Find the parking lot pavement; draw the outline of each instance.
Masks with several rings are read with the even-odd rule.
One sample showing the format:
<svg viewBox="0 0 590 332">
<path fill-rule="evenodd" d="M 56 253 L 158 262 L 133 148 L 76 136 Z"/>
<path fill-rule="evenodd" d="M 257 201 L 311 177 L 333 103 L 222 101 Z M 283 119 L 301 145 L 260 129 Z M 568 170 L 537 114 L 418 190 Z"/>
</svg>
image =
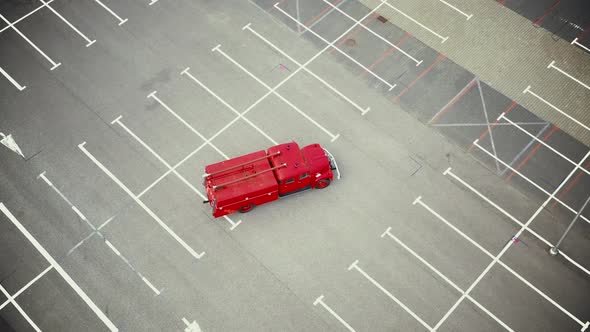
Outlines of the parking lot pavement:
<svg viewBox="0 0 590 332">
<path fill-rule="evenodd" d="M 152 1 L 116 5 L 96 0 L 73 4 L 50 3 L 27 17 L 20 32 L 11 27 L 1 34 L 3 44 L 21 46 L 0 54 L 6 125 L 26 154 L 23 160 L 7 149 L 0 150 L 1 216 L 2 233 L 0 327 L 16 330 L 98 330 L 275 331 L 485 330 L 532 331 L 588 328 L 585 295 L 590 291 L 587 222 L 578 222 L 557 256 L 547 255 L 584 199 L 586 147 L 516 103 L 415 37 L 356 1 L 317 2 L 307 1 L 207 3 Z M 343 176 L 326 189 L 296 194 L 247 213 L 213 220 L 201 186 L 203 165 L 292 140 L 305 144 L 318 141 L 336 157 Z M 471 14 L 446 5 L 444 15 L 468 22 Z M 6 16 L 11 23 L 32 7 L 23 5 Z M 430 37 L 446 43 L 446 37 L 433 30 Z M 20 33 L 40 41 L 34 47 Z"/>
</svg>

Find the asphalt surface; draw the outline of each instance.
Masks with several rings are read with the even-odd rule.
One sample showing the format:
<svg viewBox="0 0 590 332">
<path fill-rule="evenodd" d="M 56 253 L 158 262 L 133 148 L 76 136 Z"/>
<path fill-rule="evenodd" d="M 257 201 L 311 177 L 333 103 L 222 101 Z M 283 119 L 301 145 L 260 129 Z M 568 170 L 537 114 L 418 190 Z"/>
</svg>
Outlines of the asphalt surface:
<svg viewBox="0 0 590 332">
<path fill-rule="evenodd" d="M 7 79 L 0 80 L 0 131 L 15 138 L 25 158 L 4 147 L 0 149 L 0 200 L 5 208 L 0 215 L 0 287 L 0 330 L 5 331 L 344 331 L 423 331 L 432 328 L 443 331 L 579 331 L 590 318 L 586 295 L 590 293 L 590 223 L 580 219 L 560 249 L 570 257 L 548 255 L 548 247 L 539 237 L 555 244 L 574 215 L 565 205 L 577 211 L 589 193 L 588 175 L 513 126 L 497 125 L 489 136 L 481 135 L 513 101 L 394 25 L 374 18 L 366 24 L 392 43 L 401 42 L 411 54 L 425 61 L 419 66 L 367 31 L 351 31 L 354 23 L 322 2 L 287 0 L 278 6 L 331 42 L 350 29 L 338 47 L 359 62 L 326 47 L 326 42 L 300 29 L 269 1 L 244 2 L 216 1 L 103 2 L 110 12 L 95 1 L 69 2 L 57 0 L 50 5 L 87 37 L 87 41 L 45 7 L 16 25 L 50 60 L 37 52 L 11 28 L 0 34 L 0 65 L 24 90 Z M 292 140 L 300 144 L 321 143 L 336 157 L 343 177 L 324 190 L 303 192 L 226 219 L 213 219 L 208 205 L 201 204 L 201 175 L 206 164 Z M 588 148 L 516 104 L 507 116 L 576 162 L 584 158 Z M 40 5 L 32 2 L 4 2 L 0 12 L 12 22 Z M 341 1 L 338 8 L 358 19 L 370 12 L 357 1 Z M 555 205 L 547 195 L 480 149 L 484 148 L 564 203 Z M 306 70 L 295 71 L 311 58 Z M 471 146 L 479 136 L 481 148 Z M 528 225 L 536 236 L 516 223 Z M 56 259 L 48 262 L 42 251 Z M 249 111 L 235 120 L 238 112 Z"/>
</svg>

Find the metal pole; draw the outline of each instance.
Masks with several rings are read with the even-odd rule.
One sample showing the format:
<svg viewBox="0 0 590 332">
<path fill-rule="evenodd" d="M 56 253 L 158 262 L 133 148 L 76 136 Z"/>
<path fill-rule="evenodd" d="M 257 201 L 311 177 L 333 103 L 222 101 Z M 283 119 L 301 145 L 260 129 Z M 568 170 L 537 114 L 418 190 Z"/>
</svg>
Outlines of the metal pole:
<svg viewBox="0 0 590 332">
<path fill-rule="evenodd" d="M 590 201 L 590 195 L 587 200 L 585 202 L 572 221 L 567 228 L 564 233 L 554 247 L 552 247 L 549 251 L 551 255 L 557 255 L 559 252 L 559 247 L 577 220 L 581 215 L 584 210 Z"/>
</svg>

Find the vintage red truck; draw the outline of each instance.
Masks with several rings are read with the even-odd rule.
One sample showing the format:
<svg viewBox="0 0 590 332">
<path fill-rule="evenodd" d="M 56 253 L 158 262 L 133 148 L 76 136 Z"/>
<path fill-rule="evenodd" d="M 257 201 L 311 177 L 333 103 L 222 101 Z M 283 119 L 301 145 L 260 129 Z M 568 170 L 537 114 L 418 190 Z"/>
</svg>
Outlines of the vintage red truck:
<svg viewBox="0 0 590 332">
<path fill-rule="evenodd" d="M 336 162 L 332 155 L 318 144 L 311 144 L 299 149 L 298 143 L 292 142 L 274 146 L 266 150 L 262 150 L 220 162 L 206 166 L 203 183 L 206 189 L 208 200 L 203 202 L 210 204 L 215 218 L 236 212 L 246 213 L 250 211 L 256 206 L 276 200 L 280 197 L 307 189 L 324 189 L 334 180 L 334 171 L 338 180 L 340 175 Z"/>
</svg>

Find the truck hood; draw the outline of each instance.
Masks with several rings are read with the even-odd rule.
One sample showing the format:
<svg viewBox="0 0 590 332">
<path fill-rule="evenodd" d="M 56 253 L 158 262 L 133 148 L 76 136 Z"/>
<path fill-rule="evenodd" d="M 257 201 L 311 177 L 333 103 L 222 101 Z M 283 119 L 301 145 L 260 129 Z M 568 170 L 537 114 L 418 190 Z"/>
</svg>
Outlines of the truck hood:
<svg viewBox="0 0 590 332">
<path fill-rule="evenodd" d="M 310 173 L 320 172 L 325 170 L 330 167 L 328 158 L 325 152 L 322 147 L 318 144 L 313 144 L 305 147 L 301 149 L 301 151 L 309 167 Z"/>
</svg>

